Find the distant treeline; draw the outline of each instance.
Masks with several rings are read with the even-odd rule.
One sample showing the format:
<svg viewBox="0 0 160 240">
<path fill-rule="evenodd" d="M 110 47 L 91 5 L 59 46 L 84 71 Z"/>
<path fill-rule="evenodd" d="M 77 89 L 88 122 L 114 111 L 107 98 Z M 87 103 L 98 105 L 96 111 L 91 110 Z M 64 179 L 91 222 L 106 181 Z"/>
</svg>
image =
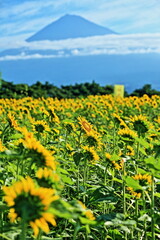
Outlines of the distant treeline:
<svg viewBox="0 0 160 240">
<path fill-rule="evenodd" d="M 81 83 L 79 84 L 62 86 L 59 88 L 48 82 L 42 83 L 38 81 L 34 84 L 30 86 L 26 84 L 15 84 L 11 82 L 8 82 L 4 80 L 1 80 L 0 93 L 0 98 L 15 98 L 17 99 L 25 97 L 30 97 L 37 98 L 42 97 L 46 98 L 49 97 L 61 99 L 64 98 L 70 98 L 85 97 L 89 95 L 98 95 L 113 94 L 114 88 L 115 87 L 111 85 L 101 86 L 94 81 L 91 82 L 93 83 Z M 149 84 L 145 84 L 142 88 L 134 90 L 131 94 L 128 94 L 125 90 L 125 96 L 142 96 L 146 94 L 150 96 L 155 95 L 160 95 L 160 91 L 159 91 L 152 89 L 151 85 Z"/>
</svg>

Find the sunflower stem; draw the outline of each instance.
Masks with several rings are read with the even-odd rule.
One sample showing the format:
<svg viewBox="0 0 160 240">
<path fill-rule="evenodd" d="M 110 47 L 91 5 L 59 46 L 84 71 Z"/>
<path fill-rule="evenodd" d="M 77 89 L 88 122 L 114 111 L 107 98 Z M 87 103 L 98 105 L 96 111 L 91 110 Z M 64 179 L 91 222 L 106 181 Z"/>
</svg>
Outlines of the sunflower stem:
<svg viewBox="0 0 160 240">
<path fill-rule="evenodd" d="M 27 226 L 25 216 L 26 215 L 23 210 L 23 215 L 21 225 L 21 233 L 20 240 L 26 240 L 26 234 Z"/>
<path fill-rule="evenodd" d="M 126 203 L 125 190 L 126 186 L 125 179 L 126 172 L 125 174 L 125 161 L 123 164 L 123 182 L 122 186 L 123 196 L 123 214 L 126 215 Z"/>
<path fill-rule="evenodd" d="M 139 207 L 139 203 L 137 198 L 135 201 L 135 214 L 137 226 L 138 228 L 138 217 Z M 137 239 L 139 240 L 140 239 L 140 235 L 139 230 L 137 234 Z"/>
<path fill-rule="evenodd" d="M 77 168 L 78 172 L 77 173 L 77 194 L 79 194 L 79 183 L 80 181 L 79 176 L 80 172 L 79 169 L 79 165 Z"/>
<path fill-rule="evenodd" d="M 107 164 L 104 172 L 104 184 L 106 187 L 107 183 L 107 172 L 108 166 Z M 106 209 L 107 207 L 106 202 L 104 202 L 103 211 L 104 215 L 106 213 Z"/>
<path fill-rule="evenodd" d="M 40 228 L 39 233 L 37 239 L 37 240 L 41 240 L 42 238 L 42 232 Z"/>
<path fill-rule="evenodd" d="M 144 213 L 146 210 L 146 203 L 144 191 L 142 193 L 143 207 Z M 147 236 L 146 231 L 147 227 L 146 218 L 144 221 L 144 239 L 147 240 Z"/>
<path fill-rule="evenodd" d="M 136 159 L 139 160 L 140 150 L 140 143 L 138 141 L 137 146 L 137 151 L 136 156 L 137 154 Z M 135 166 L 136 174 L 138 173 L 138 165 L 136 160 Z"/>
<path fill-rule="evenodd" d="M 84 205 L 86 201 L 86 193 L 87 189 L 86 185 L 87 179 L 87 173 L 88 165 L 87 167 L 88 162 L 86 158 L 85 157 L 84 165 L 84 169 L 83 182 L 84 194 L 83 199 Z"/>
<path fill-rule="evenodd" d="M 152 173 L 152 177 L 151 190 L 151 228 L 152 236 L 152 240 L 155 240 L 155 225 L 154 227 L 155 223 L 155 219 L 154 216 L 155 218 L 154 214 L 155 216 L 154 211 L 154 203 L 155 205 L 154 200 L 154 177 Z"/>
<path fill-rule="evenodd" d="M 80 228 L 80 225 L 78 220 L 77 222 L 74 229 L 73 240 L 76 240 L 77 234 Z"/>
</svg>

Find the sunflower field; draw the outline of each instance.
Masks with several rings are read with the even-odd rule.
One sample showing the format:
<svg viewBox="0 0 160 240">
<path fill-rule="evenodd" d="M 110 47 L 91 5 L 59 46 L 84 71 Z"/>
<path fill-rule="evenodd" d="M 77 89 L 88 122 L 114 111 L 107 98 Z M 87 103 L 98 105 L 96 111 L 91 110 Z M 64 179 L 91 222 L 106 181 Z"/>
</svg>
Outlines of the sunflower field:
<svg viewBox="0 0 160 240">
<path fill-rule="evenodd" d="M 30 97 L 19 99 L 0 99 L 0 239 L 19 240 L 39 239 L 44 240 L 52 239 L 59 240 L 87 240 L 92 239 L 97 240 L 122 239 L 151 240 L 160 239 L 160 115 L 160 96 L 154 95 L 150 97 L 146 95 L 139 97 L 132 96 L 124 98 L 117 98 L 110 95 L 97 95 L 84 98 L 69 99 L 43 98 L 34 99 Z"/>
</svg>

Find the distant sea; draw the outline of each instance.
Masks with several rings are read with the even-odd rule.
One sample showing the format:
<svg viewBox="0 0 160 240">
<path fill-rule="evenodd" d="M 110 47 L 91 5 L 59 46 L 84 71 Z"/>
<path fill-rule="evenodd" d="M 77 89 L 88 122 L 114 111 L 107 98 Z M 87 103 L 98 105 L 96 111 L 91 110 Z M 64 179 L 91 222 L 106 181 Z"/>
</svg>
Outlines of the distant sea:
<svg viewBox="0 0 160 240">
<path fill-rule="evenodd" d="M 153 89 L 160 90 L 160 54 L 130 54 L 126 55 L 105 55 L 83 56 L 76 56 L 63 58 L 41 59 L 20 60 L 10 61 L 0 61 L 0 71 L 4 80 L 12 82 L 16 84 L 21 83 L 25 83 L 31 85 L 39 81 L 43 83 L 47 81 L 58 87 L 62 85 L 73 85 L 77 83 L 91 82 L 94 81 L 102 86 L 108 85 L 121 84 L 125 85 L 125 88 L 129 94 L 134 90 L 140 88 L 146 84 L 151 84 Z"/>
</svg>

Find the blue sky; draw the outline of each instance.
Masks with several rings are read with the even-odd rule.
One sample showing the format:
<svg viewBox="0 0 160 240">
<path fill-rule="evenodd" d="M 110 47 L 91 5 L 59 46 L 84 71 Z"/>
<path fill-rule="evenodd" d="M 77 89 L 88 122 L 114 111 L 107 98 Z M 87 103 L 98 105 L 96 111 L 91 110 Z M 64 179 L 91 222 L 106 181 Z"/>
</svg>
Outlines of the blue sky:
<svg viewBox="0 0 160 240">
<path fill-rule="evenodd" d="M 89 20 L 106 27 L 110 28 L 114 31 L 123 34 L 144 34 L 148 33 L 151 34 L 160 33 L 160 0 L 98 0 L 100 1 L 92 0 L 0 0 L 0 50 L 6 49 L 13 46 L 13 44 L 18 44 L 18 42 L 23 41 L 48 24 L 56 20 L 67 13 L 72 14 L 79 15 Z"/>
</svg>

